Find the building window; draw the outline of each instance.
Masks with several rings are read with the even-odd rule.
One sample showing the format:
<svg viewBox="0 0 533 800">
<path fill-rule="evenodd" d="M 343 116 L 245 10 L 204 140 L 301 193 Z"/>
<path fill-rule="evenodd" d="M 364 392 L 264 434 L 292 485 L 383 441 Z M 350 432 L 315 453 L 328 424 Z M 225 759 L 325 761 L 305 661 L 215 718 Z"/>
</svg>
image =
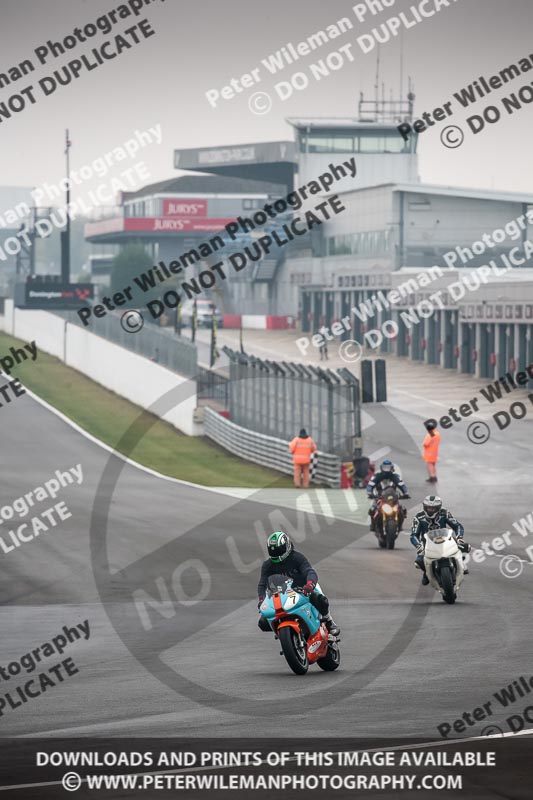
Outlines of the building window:
<svg viewBox="0 0 533 800">
<path fill-rule="evenodd" d="M 314 131 L 310 133 L 301 133 L 299 141 L 300 153 L 389 153 L 394 154 L 411 152 L 409 142 L 405 142 L 402 137 L 398 135 L 396 129 L 389 132 L 369 131 L 365 134 L 341 132 L 328 131 Z"/>
<path fill-rule="evenodd" d="M 366 231 L 345 235 L 340 235 L 332 237 L 328 237 L 327 244 L 328 244 L 327 251 L 329 255 L 346 255 L 344 254 L 367 256 L 375 256 L 388 253 L 390 249 L 391 235 L 389 230 L 384 230 L 380 231 Z"/>
</svg>

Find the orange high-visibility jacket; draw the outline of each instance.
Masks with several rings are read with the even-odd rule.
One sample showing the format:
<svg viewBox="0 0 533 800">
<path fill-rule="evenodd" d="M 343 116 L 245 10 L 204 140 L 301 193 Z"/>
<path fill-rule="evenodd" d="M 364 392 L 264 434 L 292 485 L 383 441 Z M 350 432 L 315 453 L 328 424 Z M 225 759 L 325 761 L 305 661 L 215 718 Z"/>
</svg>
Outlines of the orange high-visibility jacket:
<svg viewBox="0 0 533 800">
<path fill-rule="evenodd" d="M 316 451 L 317 447 L 313 439 L 309 436 L 306 438 L 295 437 L 290 443 L 289 448 L 293 455 L 293 464 L 310 464 L 312 453 Z"/>
<path fill-rule="evenodd" d="M 423 442 L 423 460 L 427 462 L 436 462 L 438 458 L 438 453 L 441 437 L 439 432 L 435 430 L 433 436 L 428 432 Z"/>
</svg>

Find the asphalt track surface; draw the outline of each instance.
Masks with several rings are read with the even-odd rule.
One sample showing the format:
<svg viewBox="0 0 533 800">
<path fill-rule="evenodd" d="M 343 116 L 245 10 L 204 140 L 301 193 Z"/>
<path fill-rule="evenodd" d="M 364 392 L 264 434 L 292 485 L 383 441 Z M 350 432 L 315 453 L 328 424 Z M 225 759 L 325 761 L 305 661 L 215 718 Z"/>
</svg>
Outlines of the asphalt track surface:
<svg viewBox="0 0 533 800">
<path fill-rule="evenodd" d="M 65 500 L 73 518 L 2 557 L 0 620 L 3 665 L 56 636 L 62 627 L 89 620 L 90 639 L 70 644 L 63 657 L 72 657 L 80 672 L 16 709 L 6 709 L 0 719 L 2 736 L 72 737 L 95 736 L 279 737 L 298 730 L 325 737 L 385 737 L 431 739 L 439 737 L 437 726 L 483 704 L 515 678 L 532 675 L 531 566 L 525 549 L 533 540 L 517 536 L 503 554 L 515 553 L 524 559 L 522 576 L 511 580 L 500 572 L 500 555 L 472 567 L 454 607 L 446 606 L 430 588 L 421 588 L 407 535 L 393 552 L 380 551 L 364 525 L 329 519 L 318 506 L 312 519 L 298 521 L 295 512 L 167 480 L 120 462 L 105 538 L 103 517 L 97 516 L 92 551 L 90 533 L 95 496 L 103 475 L 109 489 L 110 454 L 27 395 L 0 410 L 2 437 L 1 481 L 3 505 L 42 484 L 56 471 L 82 464 L 84 483 L 65 488 L 54 502 Z M 342 630 L 342 668 L 327 675 L 314 667 L 304 678 L 292 675 L 271 636 L 258 631 L 255 592 L 260 549 L 257 531 L 283 519 L 297 528 L 296 538 L 316 568 Z M 479 448 L 469 443 L 460 429 L 449 431 L 449 458 L 440 475 L 439 492 L 466 527 L 467 537 L 474 545 L 498 535 L 531 510 L 531 422 L 523 421 Z M 389 443 L 412 493 L 409 519 L 427 490 L 418 451 L 421 418 L 407 408 L 402 412 L 373 407 L 367 438 L 369 452 Z M 201 560 L 209 573 L 210 589 L 204 601 L 189 606 L 176 599 L 171 575 L 181 564 L 189 567 L 174 584 L 189 597 L 201 590 L 201 580 L 189 559 Z M 493 702 L 494 715 L 467 728 L 462 736 L 478 736 L 489 723 L 508 731 L 504 719 L 532 702 L 527 697 L 506 710 Z M 152 628 L 144 630 L 131 594 L 143 590 L 162 601 L 165 586 L 169 594 L 165 605 L 149 612 Z M 43 501 L 39 511 L 54 503 Z"/>
</svg>

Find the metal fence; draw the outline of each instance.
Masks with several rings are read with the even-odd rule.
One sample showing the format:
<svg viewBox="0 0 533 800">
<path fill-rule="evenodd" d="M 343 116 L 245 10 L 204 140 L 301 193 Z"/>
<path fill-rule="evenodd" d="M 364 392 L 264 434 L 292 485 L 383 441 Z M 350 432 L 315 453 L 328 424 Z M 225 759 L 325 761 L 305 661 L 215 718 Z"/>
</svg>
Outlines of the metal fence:
<svg viewBox="0 0 533 800">
<path fill-rule="evenodd" d="M 84 326 L 76 312 L 55 312 L 69 322 L 125 348 L 148 358 L 186 377 L 195 377 L 197 373 L 197 349 L 194 344 L 179 336 L 172 330 L 162 328 L 146 323 L 141 330 L 135 333 L 128 332 L 121 327 L 121 313 L 110 312 L 101 318 L 92 317 L 88 327 Z"/>
<path fill-rule="evenodd" d="M 238 425 L 222 416 L 212 409 L 207 407 L 204 416 L 204 434 L 226 449 L 240 457 L 284 473 L 293 474 L 292 458 L 285 440 L 251 431 Z M 325 484 L 334 488 L 340 488 L 340 460 L 338 456 L 324 453 L 319 450 L 317 454 L 317 469 L 314 479 L 315 483 Z"/>
<path fill-rule="evenodd" d="M 358 379 L 346 369 L 332 370 L 289 362 L 276 362 L 237 352 L 225 347 L 224 352 L 228 355 L 230 363 L 229 404 L 230 417 L 237 425 L 269 436 L 282 437 L 286 441 L 292 439 L 303 426 L 316 442 L 319 449 L 327 453 L 335 454 L 343 459 L 350 459 L 360 443 L 361 429 Z"/>
<path fill-rule="evenodd" d="M 212 399 L 219 403 L 226 409 L 228 408 L 229 394 L 229 380 L 227 376 L 223 375 L 218 372 L 199 367 L 197 374 L 197 399 Z"/>
</svg>

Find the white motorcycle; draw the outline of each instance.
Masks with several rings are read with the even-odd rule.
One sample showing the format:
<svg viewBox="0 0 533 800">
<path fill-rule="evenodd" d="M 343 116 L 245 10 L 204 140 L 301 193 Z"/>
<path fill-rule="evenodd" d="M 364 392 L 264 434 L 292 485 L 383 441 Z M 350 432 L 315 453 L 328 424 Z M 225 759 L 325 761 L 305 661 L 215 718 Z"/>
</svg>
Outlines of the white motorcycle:
<svg viewBox="0 0 533 800">
<path fill-rule="evenodd" d="M 464 572 L 462 554 L 452 529 L 447 528 L 428 531 L 425 535 L 425 541 L 424 562 L 428 579 L 433 588 L 441 593 L 444 601 L 449 604 L 454 604 L 456 599 L 458 589 L 464 578 Z"/>
</svg>

